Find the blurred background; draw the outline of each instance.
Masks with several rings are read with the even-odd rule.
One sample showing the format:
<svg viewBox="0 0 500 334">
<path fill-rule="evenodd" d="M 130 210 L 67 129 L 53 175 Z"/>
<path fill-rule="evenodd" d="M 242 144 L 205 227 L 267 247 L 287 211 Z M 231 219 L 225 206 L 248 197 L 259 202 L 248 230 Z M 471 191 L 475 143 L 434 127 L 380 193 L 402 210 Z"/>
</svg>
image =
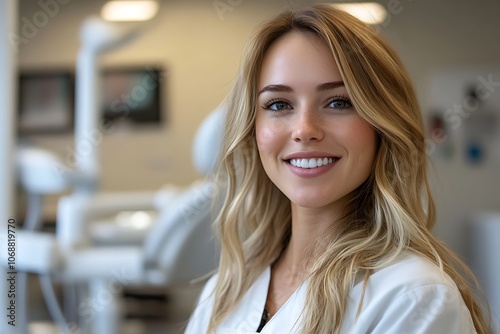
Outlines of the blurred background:
<svg viewBox="0 0 500 334">
<path fill-rule="evenodd" d="M 119 46 L 96 53 L 100 68 L 95 67 L 102 99 L 97 102 L 99 131 L 84 138 L 95 149 L 98 170 L 84 186 L 61 187 L 59 191 L 47 191 L 40 202 L 37 229 L 48 234 L 58 233 L 61 196 L 73 196 L 74 188 L 87 189 L 82 193 L 134 194 L 133 203 L 144 202 L 149 193 L 156 206 L 148 204 L 130 231 L 114 227 L 109 221 L 120 217 L 105 210 L 107 220 L 87 231 L 90 235 L 83 244 L 117 248 L 124 238 L 127 247 L 143 245 L 143 238 L 159 215 L 158 193 L 163 188 L 162 198 L 185 191 L 204 176 L 193 161 L 193 143 L 203 121 L 216 110 L 228 93 L 235 78 L 245 42 L 259 23 L 284 9 L 317 2 L 294 0 L 155 0 L 154 18 L 143 28 L 136 22 L 130 29 L 137 29 L 137 36 Z M 500 309 L 498 246 L 497 240 L 500 235 L 500 38 L 500 2 L 493 0 L 383 0 L 374 2 L 385 11 L 380 22 L 373 25 L 397 50 L 413 79 L 425 122 L 432 187 L 437 205 L 437 223 L 434 233 L 459 254 L 479 276 L 496 318 Z M 12 13 L 17 33 L 8 28 L 2 31 L 5 41 L 1 52 L 12 56 L 14 91 L 13 147 L 46 150 L 60 159 L 57 165 L 62 174 L 78 166 L 79 157 L 88 149 L 75 140 L 77 70 L 79 53 L 84 47 L 81 39 L 82 27 L 89 16 L 104 17 L 105 0 L 55 0 L 25 1 L 1 0 L 4 9 L 16 2 L 18 10 L 4 11 L 4 17 Z M 119 298 L 127 301 L 117 316 L 130 325 L 125 329 L 132 333 L 179 332 L 190 313 L 200 287 L 181 280 L 152 284 L 150 279 L 141 279 L 119 291 Z M 14 217 L 21 227 L 31 200 L 26 185 L 17 177 L 8 191 L 4 217 Z M 53 317 L 47 310 L 33 272 L 28 277 L 28 320 L 48 325 Z M 54 329 L 40 325 L 31 328 L 32 333 L 55 333 Z M 56 294 L 61 300 L 67 292 L 55 278 Z M 78 249 L 81 240 L 76 239 L 67 249 Z M 89 34 L 98 39 L 104 26 Z M 13 171 L 20 174 L 20 164 L 12 164 Z M 50 247 L 61 247 L 55 237 Z M 122 30 L 128 23 L 116 23 Z"/>
</svg>

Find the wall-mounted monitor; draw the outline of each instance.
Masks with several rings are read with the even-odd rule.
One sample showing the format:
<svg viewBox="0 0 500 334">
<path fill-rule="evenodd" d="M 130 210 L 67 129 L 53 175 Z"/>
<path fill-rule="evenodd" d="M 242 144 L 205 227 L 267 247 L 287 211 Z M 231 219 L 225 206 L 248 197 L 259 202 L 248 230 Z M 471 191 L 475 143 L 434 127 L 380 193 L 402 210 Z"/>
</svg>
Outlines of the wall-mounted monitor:
<svg viewBox="0 0 500 334">
<path fill-rule="evenodd" d="M 74 130 L 75 75 L 72 71 L 54 70 L 45 70 L 43 71 L 21 71 L 19 78 L 19 105 L 18 130 L 20 135 L 39 134 L 70 133 Z M 101 72 L 101 78 L 98 89 L 102 99 L 101 116 L 103 122 L 125 122 L 138 127 L 143 124 L 159 124 L 163 122 L 161 103 L 161 94 L 164 84 L 162 70 L 157 67 L 145 66 L 138 67 L 103 68 Z"/>
</svg>

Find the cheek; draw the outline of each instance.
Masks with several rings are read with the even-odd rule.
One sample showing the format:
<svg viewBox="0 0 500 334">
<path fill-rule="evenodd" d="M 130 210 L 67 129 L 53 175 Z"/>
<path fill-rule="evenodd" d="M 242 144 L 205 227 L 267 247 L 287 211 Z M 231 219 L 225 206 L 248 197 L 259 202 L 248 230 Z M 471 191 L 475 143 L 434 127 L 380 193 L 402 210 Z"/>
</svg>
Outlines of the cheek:
<svg viewBox="0 0 500 334">
<path fill-rule="evenodd" d="M 350 122 L 337 131 L 337 135 L 342 137 L 344 142 L 348 148 L 357 154 L 358 158 L 362 159 L 368 163 L 372 163 L 375 156 L 376 150 L 377 135 L 373 126 L 361 118 L 360 117 Z"/>
<path fill-rule="evenodd" d="M 377 135 L 375 129 L 370 124 L 363 120 L 358 123 L 354 128 L 356 135 L 356 139 L 355 144 L 362 158 L 366 163 L 366 168 L 372 169 L 371 168 L 373 164 L 376 152 L 377 147 Z"/>
<path fill-rule="evenodd" d="M 274 132 L 272 127 L 262 122 L 258 122 L 256 125 L 256 139 L 259 151 L 262 153 L 268 152 L 272 152 L 276 148 L 278 140 L 278 135 L 275 130 Z"/>
<path fill-rule="evenodd" d="M 272 130 L 268 127 L 259 127 L 261 128 L 257 128 L 256 132 L 257 140 L 257 145 L 262 146 L 268 146 L 272 144 L 274 140 L 275 135 Z"/>
</svg>

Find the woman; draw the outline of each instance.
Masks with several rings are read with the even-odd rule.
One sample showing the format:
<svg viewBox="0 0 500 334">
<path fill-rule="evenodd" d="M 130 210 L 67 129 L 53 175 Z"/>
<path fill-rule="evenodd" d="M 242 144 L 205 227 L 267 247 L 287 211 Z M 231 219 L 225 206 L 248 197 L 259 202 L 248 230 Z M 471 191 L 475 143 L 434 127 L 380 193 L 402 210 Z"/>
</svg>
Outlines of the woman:
<svg viewBox="0 0 500 334">
<path fill-rule="evenodd" d="M 460 260 L 430 233 L 434 220 L 434 206 L 426 176 L 426 156 L 421 115 L 411 83 L 398 57 L 372 28 L 330 5 L 317 5 L 306 9 L 285 12 L 261 26 L 247 47 L 240 74 L 229 99 L 222 169 L 227 189 L 223 207 L 215 225 L 221 239 L 222 250 L 219 271 L 206 285 L 185 333 L 441 333 L 488 333 L 488 326 L 467 282 L 458 272 L 471 273 Z"/>
</svg>

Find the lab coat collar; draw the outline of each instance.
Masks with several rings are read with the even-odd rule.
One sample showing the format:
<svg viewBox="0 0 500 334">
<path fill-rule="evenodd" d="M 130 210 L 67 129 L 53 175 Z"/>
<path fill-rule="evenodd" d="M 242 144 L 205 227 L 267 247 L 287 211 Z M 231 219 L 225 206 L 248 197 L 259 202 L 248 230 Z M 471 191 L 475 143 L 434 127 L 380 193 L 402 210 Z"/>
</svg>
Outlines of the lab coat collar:
<svg viewBox="0 0 500 334">
<path fill-rule="evenodd" d="M 266 302 L 271 276 L 271 268 L 267 267 L 263 272 L 251 286 L 245 294 L 235 311 L 222 323 L 217 332 L 219 334 L 255 334 L 260 323 Z M 268 322 L 261 331 L 261 334 L 284 333 L 298 333 L 300 318 L 305 302 L 306 281 L 298 287 L 285 303 Z M 296 321 L 289 321 L 292 319 L 299 319 Z"/>
</svg>

